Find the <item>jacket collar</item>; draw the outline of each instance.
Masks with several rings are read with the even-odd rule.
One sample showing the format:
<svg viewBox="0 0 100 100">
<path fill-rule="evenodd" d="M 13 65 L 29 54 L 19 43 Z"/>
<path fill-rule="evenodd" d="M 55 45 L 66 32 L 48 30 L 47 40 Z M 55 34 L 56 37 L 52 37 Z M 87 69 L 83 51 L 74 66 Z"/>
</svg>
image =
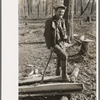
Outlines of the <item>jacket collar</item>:
<svg viewBox="0 0 100 100">
<path fill-rule="evenodd" d="M 52 17 L 52 21 L 56 22 L 55 21 L 57 22 L 58 21 L 56 17 L 56 15 Z M 64 21 L 64 18 L 62 18 L 62 21 Z"/>
</svg>

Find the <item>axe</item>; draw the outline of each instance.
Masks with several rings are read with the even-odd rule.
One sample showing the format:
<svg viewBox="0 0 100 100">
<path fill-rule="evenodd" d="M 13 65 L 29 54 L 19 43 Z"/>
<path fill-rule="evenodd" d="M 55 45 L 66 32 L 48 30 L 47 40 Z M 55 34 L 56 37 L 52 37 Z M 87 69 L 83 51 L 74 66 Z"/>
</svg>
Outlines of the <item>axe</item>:
<svg viewBox="0 0 100 100">
<path fill-rule="evenodd" d="M 44 70 L 40 84 L 41 83 L 42 85 L 44 77 L 44 76 L 49 63 L 52 56 L 53 51 L 53 49 L 50 53 L 48 61 Z"/>
</svg>

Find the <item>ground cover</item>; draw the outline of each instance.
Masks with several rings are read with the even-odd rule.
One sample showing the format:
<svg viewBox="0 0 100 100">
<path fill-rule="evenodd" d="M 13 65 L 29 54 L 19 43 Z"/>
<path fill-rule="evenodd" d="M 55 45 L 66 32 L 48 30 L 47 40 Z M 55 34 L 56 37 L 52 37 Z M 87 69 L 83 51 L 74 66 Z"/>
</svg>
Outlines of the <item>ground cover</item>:
<svg viewBox="0 0 100 100">
<path fill-rule="evenodd" d="M 28 76 L 31 71 L 35 69 L 38 69 L 40 74 L 42 73 L 46 65 L 50 52 L 46 47 L 46 46 L 43 34 L 44 30 L 44 23 L 40 22 L 42 23 L 28 23 L 26 26 L 24 23 L 20 23 L 19 26 L 19 79 L 23 79 Z M 91 22 L 92 23 L 87 22 L 83 22 L 80 26 L 80 22 L 76 21 L 75 23 L 74 21 L 74 33 L 80 35 L 85 35 L 87 38 L 92 39 L 95 41 L 90 43 L 89 44 L 89 52 L 93 57 L 94 55 L 94 59 L 91 59 L 87 58 L 81 63 L 75 64 L 77 65 L 71 64 L 69 64 L 69 69 L 68 67 L 69 71 L 71 69 L 72 71 L 75 66 L 79 66 L 80 71 L 77 79 L 76 82 L 81 83 L 85 84 L 84 85 L 83 93 L 78 95 L 76 94 L 72 95 L 73 100 L 96 100 L 96 75 L 97 71 L 96 64 L 96 25 L 95 21 Z M 56 63 L 56 56 L 54 53 L 53 56 L 50 62 L 46 72 L 46 75 L 51 76 L 55 75 Z M 71 47 L 70 50 L 68 51 L 69 53 L 70 54 L 75 54 L 78 50 L 80 48 L 75 47 L 72 49 Z"/>
</svg>

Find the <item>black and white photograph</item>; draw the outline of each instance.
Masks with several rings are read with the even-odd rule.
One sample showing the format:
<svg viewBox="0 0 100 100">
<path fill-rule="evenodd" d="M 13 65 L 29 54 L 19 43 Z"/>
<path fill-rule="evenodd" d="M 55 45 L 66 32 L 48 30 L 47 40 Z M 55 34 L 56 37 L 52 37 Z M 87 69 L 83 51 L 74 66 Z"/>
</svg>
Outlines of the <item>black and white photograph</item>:
<svg viewBox="0 0 100 100">
<path fill-rule="evenodd" d="M 98 70 L 97 72 L 98 67 L 97 60 L 97 40 L 98 36 L 97 29 L 97 0 L 18 0 L 18 84 L 18 100 L 97 100 L 97 78 Z"/>
</svg>

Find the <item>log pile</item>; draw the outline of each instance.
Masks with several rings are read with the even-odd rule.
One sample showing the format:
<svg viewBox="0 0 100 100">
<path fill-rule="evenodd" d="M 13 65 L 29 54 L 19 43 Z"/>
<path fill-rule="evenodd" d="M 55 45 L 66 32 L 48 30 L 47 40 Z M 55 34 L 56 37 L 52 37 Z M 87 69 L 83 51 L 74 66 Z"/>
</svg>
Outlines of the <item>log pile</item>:
<svg viewBox="0 0 100 100">
<path fill-rule="evenodd" d="M 34 86 L 33 85 L 27 86 L 29 85 L 25 86 L 20 86 L 19 89 L 19 95 L 20 97 L 35 96 L 50 96 L 59 95 L 63 95 L 75 93 L 81 93 L 83 88 L 83 84 L 75 83 L 51 83 L 47 84 L 42 84 Z"/>
<path fill-rule="evenodd" d="M 48 97 L 57 96 L 65 96 L 76 93 L 81 93 L 83 89 L 83 84 L 79 83 L 75 83 L 63 82 L 63 81 L 61 76 L 48 76 L 44 77 L 44 79 L 42 85 L 41 82 L 41 77 L 36 77 L 32 78 L 32 76 L 30 79 L 20 80 L 19 83 L 19 99 L 22 100 L 24 99 L 22 98 L 35 97 L 46 97 L 50 96 Z M 70 76 L 71 80 L 72 79 L 74 78 L 73 82 L 75 82 L 75 78 L 77 78 L 79 71 L 79 69 L 77 68 L 75 68 Z"/>
</svg>

